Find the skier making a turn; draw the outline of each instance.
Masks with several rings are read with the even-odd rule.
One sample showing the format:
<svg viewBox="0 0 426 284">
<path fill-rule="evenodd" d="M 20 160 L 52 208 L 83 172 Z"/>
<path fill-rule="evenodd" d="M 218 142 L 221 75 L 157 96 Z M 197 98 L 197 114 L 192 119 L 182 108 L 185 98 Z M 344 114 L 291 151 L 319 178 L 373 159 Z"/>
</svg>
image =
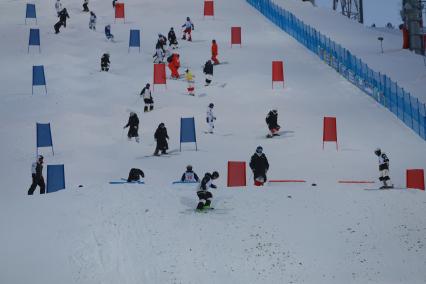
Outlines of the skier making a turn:
<svg viewBox="0 0 426 284">
<path fill-rule="evenodd" d="M 202 180 L 199 188 L 197 192 L 197 195 L 199 199 L 199 202 L 196 209 L 201 211 L 201 210 L 210 208 L 211 202 L 211 198 L 213 197 L 212 193 L 208 191 L 210 187 L 211 188 L 216 188 L 218 187 L 211 182 L 219 177 L 219 173 L 216 171 L 212 172 L 214 173 L 206 173 Z"/>
<path fill-rule="evenodd" d="M 107 39 L 108 40 L 112 40 L 112 41 L 114 40 L 114 36 L 111 33 L 111 27 L 109 23 L 107 26 L 106 24 L 104 31 L 105 31 L 105 35 Z"/>
<path fill-rule="evenodd" d="M 270 133 L 267 134 L 267 138 L 270 138 L 274 136 L 278 136 L 279 135 L 278 132 L 280 129 L 280 127 L 277 122 L 278 114 L 277 110 L 275 109 L 273 109 L 267 114 L 266 119 L 265 119 L 269 129 Z"/>
<path fill-rule="evenodd" d="M 380 148 L 377 148 L 374 153 L 378 156 L 379 162 L 379 167 L 380 175 L 379 180 L 383 182 L 383 186 L 379 189 L 384 189 L 393 188 L 393 186 L 390 180 L 389 173 L 389 160 L 387 156 L 384 152 L 382 152 Z"/>
<path fill-rule="evenodd" d="M 173 49 L 179 48 L 178 47 L 178 43 L 176 35 L 174 31 L 173 27 L 171 27 L 169 32 L 168 33 L 169 46 Z"/>
<path fill-rule="evenodd" d="M 36 160 L 32 165 L 31 172 L 32 170 L 32 183 L 28 191 L 28 195 L 33 195 L 34 192 L 37 186 L 41 187 L 40 188 L 40 194 L 44 194 L 45 192 L 45 184 L 42 172 L 43 170 L 43 161 L 44 157 L 40 154 L 37 158 L 37 162 Z"/>
<path fill-rule="evenodd" d="M 254 185 L 257 186 L 261 186 L 265 183 L 267 179 L 266 174 L 269 168 L 269 164 L 267 159 L 264 153 L 263 154 L 263 149 L 260 145 L 256 148 L 256 152 L 252 155 L 249 165 L 253 172 L 254 181 Z"/>
<path fill-rule="evenodd" d="M 199 182 L 199 178 L 197 174 L 193 171 L 193 169 L 191 165 L 189 165 L 186 167 L 186 171 L 183 174 L 181 178 L 181 181 L 184 182 Z"/>
</svg>

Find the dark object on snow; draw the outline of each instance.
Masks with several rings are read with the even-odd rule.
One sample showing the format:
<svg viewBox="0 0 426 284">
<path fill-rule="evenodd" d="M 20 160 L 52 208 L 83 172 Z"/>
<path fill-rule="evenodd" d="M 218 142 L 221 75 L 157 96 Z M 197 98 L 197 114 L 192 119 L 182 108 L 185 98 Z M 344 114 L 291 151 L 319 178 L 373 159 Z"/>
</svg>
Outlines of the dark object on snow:
<svg viewBox="0 0 426 284">
<path fill-rule="evenodd" d="M 88 6 L 89 0 L 84 0 L 83 5 L 83 11 L 85 12 L 89 12 L 89 10 Z"/>
<path fill-rule="evenodd" d="M 137 168 L 132 168 L 129 173 L 129 175 L 127 181 L 127 182 L 138 181 L 142 178 L 146 177 L 145 176 L 143 171 Z"/>
<path fill-rule="evenodd" d="M 154 135 L 154 137 L 157 143 L 154 155 L 159 155 L 159 151 L 161 151 L 162 154 L 167 154 L 168 146 L 167 138 L 168 140 L 169 138 L 169 137 L 167 133 L 167 130 L 164 124 L 165 123 L 160 123 Z"/>
<path fill-rule="evenodd" d="M 269 112 L 267 115 L 265 120 L 268 126 L 269 130 L 280 128 L 280 127 L 277 122 L 278 114 L 277 110 L 275 109 L 270 111 Z"/>
<path fill-rule="evenodd" d="M 207 75 L 207 74 L 209 75 L 213 75 L 213 65 L 211 61 L 212 60 L 208 60 L 205 64 L 203 69 L 203 73 Z"/>
<path fill-rule="evenodd" d="M 115 8 L 115 7 L 117 0 L 113 0 L 112 3 L 113 8 Z"/>
<path fill-rule="evenodd" d="M 43 161 L 44 157 L 40 154 L 37 159 L 37 161 L 32 164 L 32 183 L 28 191 L 28 195 L 33 195 L 34 192 L 37 186 L 41 187 L 40 188 L 40 194 L 44 194 L 45 192 L 45 184 L 44 179 L 42 174 L 43 166 Z"/>
<path fill-rule="evenodd" d="M 310 184 L 313 186 L 314 186 L 318 185 L 315 183 Z"/>
<path fill-rule="evenodd" d="M 108 58 L 110 58 L 108 53 L 106 53 L 102 55 L 101 62 L 101 70 L 104 71 L 109 71 L 110 59 Z"/>
</svg>

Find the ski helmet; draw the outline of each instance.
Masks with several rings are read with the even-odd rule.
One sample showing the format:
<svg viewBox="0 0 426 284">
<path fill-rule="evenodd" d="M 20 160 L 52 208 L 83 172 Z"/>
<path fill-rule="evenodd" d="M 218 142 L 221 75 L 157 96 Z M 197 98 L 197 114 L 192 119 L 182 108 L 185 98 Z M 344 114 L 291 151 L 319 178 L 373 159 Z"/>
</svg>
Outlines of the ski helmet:
<svg viewBox="0 0 426 284">
<path fill-rule="evenodd" d="M 219 173 L 216 171 L 215 170 L 212 174 L 212 179 L 217 179 L 219 177 Z"/>
<path fill-rule="evenodd" d="M 186 20 L 189 21 L 190 21 L 190 17 L 187 17 Z"/>
<path fill-rule="evenodd" d="M 273 114 L 277 114 L 278 110 L 277 112 L 277 109 L 273 109 L 272 112 Z"/>
<path fill-rule="evenodd" d="M 146 85 L 147 88 L 150 88 L 150 84 L 148 82 Z"/>
<path fill-rule="evenodd" d="M 186 171 L 192 171 L 192 165 L 187 165 L 186 169 L 188 170 Z"/>
<path fill-rule="evenodd" d="M 381 152 L 381 150 L 382 149 L 378 148 L 373 152 L 378 156 L 380 156 Z"/>
<path fill-rule="evenodd" d="M 258 146 L 256 149 L 256 153 L 260 154 L 263 153 L 263 147 L 262 146 Z"/>
<path fill-rule="evenodd" d="M 44 159 L 45 158 L 41 155 L 37 155 L 39 156 L 37 157 L 39 161 Z"/>
<path fill-rule="evenodd" d="M 175 29 L 172 27 L 169 29 L 172 31 Z"/>
<path fill-rule="evenodd" d="M 160 123 L 159 126 L 161 128 L 165 127 L 165 124 L 164 123 Z"/>
<path fill-rule="evenodd" d="M 212 104 L 211 102 L 209 105 L 209 108 L 213 108 L 214 106 L 213 102 Z"/>
</svg>

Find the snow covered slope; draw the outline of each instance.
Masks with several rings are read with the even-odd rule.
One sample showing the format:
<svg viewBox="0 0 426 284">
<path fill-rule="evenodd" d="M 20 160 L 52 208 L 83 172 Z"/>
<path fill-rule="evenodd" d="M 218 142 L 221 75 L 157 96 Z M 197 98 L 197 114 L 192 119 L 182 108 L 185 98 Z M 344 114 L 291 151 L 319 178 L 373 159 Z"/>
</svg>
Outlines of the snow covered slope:
<svg viewBox="0 0 426 284">
<path fill-rule="evenodd" d="M 348 50 L 367 64 L 375 71 L 387 75 L 400 86 L 424 103 L 426 103 L 426 67 L 422 56 L 408 50 L 402 49 L 402 36 L 401 32 L 394 30 L 370 28 L 356 22 L 348 20 L 348 18 L 338 13 L 325 8 L 317 7 L 313 7 L 310 2 L 304 2 L 297 0 L 278 0 L 273 1 L 288 11 L 293 13 L 306 24 L 310 25 Z M 384 37 L 383 44 L 384 53 L 382 54 L 378 37 Z"/>
<path fill-rule="evenodd" d="M 426 144 L 392 115 L 358 90 L 287 35 L 276 28 L 242 0 L 216 0 L 215 20 L 202 17 L 202 1 L 126 0 L 126 24 L 113 22 L 113 12 L 110 1 L 91 0 L 89 6 L 98 16 L 97 33 L 88 29 L 88 15 L 82 13 L 80 1 L 62 1 L 71 14 L 67 27 L 55 36 L 52 26 L 56 21 L 53 3 L 36 1 L 43 53 L 26 52 L 29 27 L 23 24 L 24 1 L 0 2 L 2 42 L 0 56 L 3 67 L 0 71 L 1 170 L 0 227 L 0 283 L 325 283 L 423 283 L 426 278 L 425 265 L 426 222 L 424 218 L 426 199 L 424 192 L 413 190 L 366 191 L 364 186 L 344 186 L 337 183 L 339 179 L 376 180 L 378 173 L 374 149 L 380 145 L 391 159 L 391 176 L 398 187 L 404 185 L 406 168 L 426 168 Z M 145 114 L 138 95 L 143 85 L 152 80 L 152 55 L 157 34 L 180 26 L 189 15 L 195 24 L 194 43 L 180 42 L 181 64 L 193 68 L 196 79 L 196 97 L 185 96 L 186 84 L 181 81 L 169 81 L 167 87 L 155 86 L 155 111 Z M 25 196 L 30 183 L 30 166 L 35 156 L 35 122 L 51 122 L 56 156 L 43 148 L 46 164 L 65 163 L 67 190 L 41 196 Z M 308 184 L 254 187 L 250 178 L 248 188 L 226 188 L 226 164 L 228 160 L 247 161 L 258 145 L 262 145 L 271 165 L 268 175 L 270 179 L 305 178 Z M 217 210 L 202 215 L 192 211 L 197 202 L 194 186 L 172 186 L 171 182 L 179 178 L 187 164 L 192 164 L 199 175 L 212 170 L 219 170 L 218 190 L 214 191 L 213 205 Z M 183 152 L 167 157 L 144 157 L 154 152 L 153 132 L 161 121 L 168 127 L 170 150 L 179 148 L 179 118 L 195 116 L 199 151 L 195 151 L 192 145 L 183 145 Z M 210 56 L 210 43 L 213 38 L 219 42 L 219 59 L 230 63 L 215 67 L 214 86 L 204 88 L 201 66 Z M 322 150 L 322 120 L 323 116 L 337 116 L 339 152 L 332 143 Z M 279 122 L 287 133 L 281 137 L 266 140 L 265 114 L 273 107 L 279 110 Z M 131 110 L 137 112 L 141 121 L 141 143 L 128 142 L 122 129 Z M 37 95 L 31 96 L 31 66 L 40 64 L 45 65 L 49 95 L 39 90 Z M 141 168 L 146 174 L 145 185 L 109 185 L 108 181 L 126 176 L 131 167 Z M 285 60 L 286 87 L 271 90 L 271 60 Z M 205 112 L 209 102 L 214 102 L 217 117 L 216 134 L 206 136 Z M 141 28 L 142 52 L 126 52 L 130 28 Z M 243 47 L 229 47 L 230 27 L 240 25 L 243 30 Z M 98 72 L 100 56 L 105 50 L 111 53 L 111 72 Z M 106 42 L 102 32 L 106 23 L 111 23 L 117 43 Z"/>
</svg>

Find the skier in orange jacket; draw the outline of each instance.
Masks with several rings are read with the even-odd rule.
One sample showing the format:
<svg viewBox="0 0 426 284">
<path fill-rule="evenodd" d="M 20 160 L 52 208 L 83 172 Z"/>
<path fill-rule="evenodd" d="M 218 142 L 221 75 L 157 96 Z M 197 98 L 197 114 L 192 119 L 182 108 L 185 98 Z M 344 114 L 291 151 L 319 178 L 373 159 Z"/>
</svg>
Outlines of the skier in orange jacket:
<svg viewBox="0 0 426 284">
<path fill-rule="evenodd" d="M 215 40 L 213 38 L 212 42 L 211 51 L 212 55 L 211 59 L 214 63 L 214 65 L 216 65 L 220 64 L 220 63 L 217 58 L 218 54 L 218 46 Z"/>
<path fill-rule="evenodd" d="M 180 63 L 179 54 L 175 53 L 172 56 L 172 58 L 168 65 L 169 68 L 171 72 L 171 77 L 175 79 L 178 79 L 180 76 L 178 70 L 180 67 Z"/>
</svg>

